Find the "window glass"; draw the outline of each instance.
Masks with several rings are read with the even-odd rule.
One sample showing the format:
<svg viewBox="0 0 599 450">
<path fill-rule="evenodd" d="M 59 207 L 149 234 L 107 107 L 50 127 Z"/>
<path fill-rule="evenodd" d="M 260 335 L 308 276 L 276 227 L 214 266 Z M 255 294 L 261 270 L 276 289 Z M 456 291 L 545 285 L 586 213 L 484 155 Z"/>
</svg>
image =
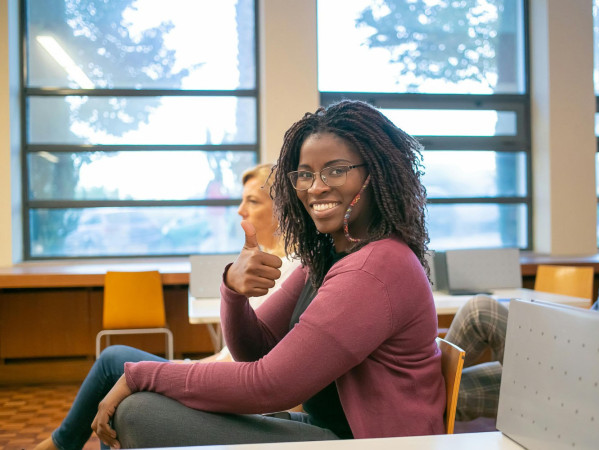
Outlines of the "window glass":
<svg viewBox="0 0 599 450">
<path fill-rule="evenodd" d="M 527 213 L 525 205 L 501 204 L 429 204 L 427 222 L 431 239 L 429 248 L 439 250 L 466 248 L 497 247 L 515 247 L 524 248 L 528 247 L 527 236 Z"/>
<path fill-rule="evenodd" d="M 526 196 L 526 156 L 523 152 L 515 153 L 508 153 L 488 151 L 425 151 L 423 153 L 423 161 L 425 168 L 425 174 L 423 178 L 429 199 L 440 198 L 495 197 L 521 197 Z"/>
<path fill-rule="evenodd" d="M 68 96 L 64 97 L 30 97 L 29 102 L 29 137 L 31 143 L 56 144 L 188 144 L 256 143 L 256 107 L 254 98 L 216 97 L 93 97 Z"/>
<path fill-rule="evenodd" d="M 239 222 L 236 206 L 220 207 L 167 207 L 159 208 L 137 207 L 66 209 L 36 209 L 32 211 L 30 228 L 33 257 L 114 256 L 124 256 L 174 254 L 187 255 L 193 253 L 226 253 L 238 251 L 243 244 L 244 237 Z"/>
<path fill-rule="evenodd" d="M 23 151 L 24 231 L 25 259 L 47 258 L 170 255 L 238 250 L 242 242 L 236 206 L 242 193 L 241 173 L 258 163 L 258 105 L 256 83 L 256 1 L 252 0 L 23 0 L 24 12 L 22 72 L 26 75 L 22 104 L 24 115 Z"/>
<path fill-rule="evenodd" d="M 167 6 L 163 0 L 112 0 L 108 1 L 80 0 L 29 0 L 27 9 L 29 28 L 28 51 L 29 85 L 37 87 L 103 88 L 220 89 L 251 89 L 255 87 L 254 26 L 254 1 L 238 0 L 200 1 L 196 0 L 169 0 Z M 237 14 L 240 21 L 234 20 Z"/>
<path fill-rule="evenodd" d="M 486 94 L 501 93 L 525 93 L 523 52 L 522 2 L 511 0 L 467 0 L 445 1 L 417 0 L 318 0 L 318 38 L 319 90 L 324 91 L 353 92 L 391 92 Z"/>
<path fill-rule="evenodd" d="M 408 133 L 415 136 L 513 136 L 517 134 L 516 112 L 506 111 L 480 110 L 420 109 L 384 109 L 380 110 L 398 126 Z"/>
<path fill-rule="evenodd" d="M 233 152 L 229 151 L 152 151 L 55 153 L 42 151 L 28 154 L 28 163 L 32 172 L 37 176 L 29 180 L 30 198 L 36 200 L 174 200 L 241 198 L 241 175 L 247 168 L 256 165 L 256 152 L 244 151 Z"/>
</svg>

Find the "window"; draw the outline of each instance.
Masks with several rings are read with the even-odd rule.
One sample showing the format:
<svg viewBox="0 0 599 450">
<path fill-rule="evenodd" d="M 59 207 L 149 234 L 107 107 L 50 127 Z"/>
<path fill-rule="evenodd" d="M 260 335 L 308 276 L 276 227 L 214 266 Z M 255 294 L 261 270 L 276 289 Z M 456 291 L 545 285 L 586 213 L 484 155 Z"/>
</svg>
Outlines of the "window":
<svg viewBox="0 0 599 450">
<path fill-rule="evenodd" d="M 423 145 L 424 180 L 429 200 L 427 219 L 432 249 L 488 247 L 519 247 L 527 250 L 531 244 L 530 145 L 529 106 L 526 67 L 527 41 L 526 23 L 527 5 L 524 0 L 461 0 L 449 1 L 419 0 L 318 0 L 318 79 L 321 101 L 325 105 L 343 98 L 361 99 L 379 107 L 396 125 L 418 138 Z"/>
<path fill-rule="evenodd" d="M 254 0 L 169 0 L 167 8 L 162 0 L 22 0 L 24 49 L 23 54 L 23 158 L 25 245 L 25 259 L 149 255 L 175 255 L 237 251 L 244 241 L 236 213 L 241 193 L 240 173 L 258 162 L 256 36 L 256 13 Z"/>
</svg>

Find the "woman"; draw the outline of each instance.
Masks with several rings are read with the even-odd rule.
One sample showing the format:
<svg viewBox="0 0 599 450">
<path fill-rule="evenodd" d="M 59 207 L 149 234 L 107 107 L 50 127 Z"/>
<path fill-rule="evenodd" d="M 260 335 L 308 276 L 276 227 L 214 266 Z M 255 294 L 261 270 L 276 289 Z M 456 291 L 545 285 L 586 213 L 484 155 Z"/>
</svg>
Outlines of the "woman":
<svg viewBox="0 0 599 450">
<path fill-rule="evenodd" d="M 85 380 L 69 412 L 58 429 L 49 437 L 37 446 L 35 450 L 82 448 L 92 432 L 91 427 L 92 421 L 97 412 L 98 404 L 104 397 L 123 373 L 125 361 L 140 361 L 145 360 L 166 362 L 167 360 L 131 347 L 115 345 L 107 347 L 93 366 Z M 281 277 L 276 283 L 277 287 L 300 263 L 284 257 L 284 243 L 277 233 L 278 224 L 274 216 L 268 181 L 272 168 L 272 164 L 262 164 L 245 172 L 242 176 L 243 192 L 238 214 L 256 228 L 258 241 L 267 251 L 281 259 Z M 230 360 L 230 355 L 225 348 L 218 354 L 206 359 Z M 252 306 L 257 307 L 267 296 L 252 298 Z"/>
<path fill-rule="evenodd" d="M 436 342 L 437 318 L 426 270 L 425 188 L 421 185 L 420 145 L 374 108 L 362 102 L 344 101 L 306 115 L 286 132 L 273 185 L 276 209 L 287 252 L 299 256 L 304 267 L 296 269 L 276 293 L 254 312 L 247 297 L 264 294 L 278 276 L 279 259 L 259 249 L 254 227 L 243 221 L 247 242 L 235 262 L 226 268 L 221 289 L 221 315 L 225 339 L 236 362 L 184 365 L 154 362 L 126 363 L 125 372 L 100 405 L 93 426 L 101 439 L 113 446 L 136 447 L 226 444 L 437 434 L 444 432 L 443 419 L 445 392 Z M 302 402 L 306 412 L 267 416 L 259 414 L 286 409 Z M 108 422 L 113 417 L 114 430 Z"/>
</svg>

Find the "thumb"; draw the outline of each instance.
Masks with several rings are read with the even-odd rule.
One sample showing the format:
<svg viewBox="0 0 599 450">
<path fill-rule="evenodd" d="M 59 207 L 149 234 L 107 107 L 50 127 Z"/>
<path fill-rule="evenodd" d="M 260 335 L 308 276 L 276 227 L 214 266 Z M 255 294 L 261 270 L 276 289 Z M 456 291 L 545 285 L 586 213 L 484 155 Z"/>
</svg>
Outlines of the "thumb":
<svg viewBox="0 0 599 450">
<path fill-rule="evenodd" d="M 258 244 L 255 227 L 250 222 L 246 220 L 242 220 L 241 225 L 245 233 L 245 239 L 244 248 L 256 248 L 260 249 L 259 242 Z"/>
</svg>

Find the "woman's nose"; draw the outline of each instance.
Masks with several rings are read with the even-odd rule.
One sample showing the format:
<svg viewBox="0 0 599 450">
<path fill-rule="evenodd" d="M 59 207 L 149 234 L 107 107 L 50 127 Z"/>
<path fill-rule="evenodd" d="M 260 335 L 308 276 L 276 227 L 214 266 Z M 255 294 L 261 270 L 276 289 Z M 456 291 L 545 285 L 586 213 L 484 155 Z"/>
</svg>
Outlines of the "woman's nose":
<svg viewBox="0 0 599 450">
<path fill-rule="evenodd" d="M 317 174 L 314 179 L 314 181 L 312 185 L 308 190 L 308 192 L 313 193 L 319 193 L 327 190 L 331 188 L 326 184 L 323 181 L 319 174 Z"/>
<path fill-rule="evenodd" d="M 237 212 L 243 219 L 247 218 L 247 213 L 246 209 L 242 203 L 239 207 Z"/>
</svg>

